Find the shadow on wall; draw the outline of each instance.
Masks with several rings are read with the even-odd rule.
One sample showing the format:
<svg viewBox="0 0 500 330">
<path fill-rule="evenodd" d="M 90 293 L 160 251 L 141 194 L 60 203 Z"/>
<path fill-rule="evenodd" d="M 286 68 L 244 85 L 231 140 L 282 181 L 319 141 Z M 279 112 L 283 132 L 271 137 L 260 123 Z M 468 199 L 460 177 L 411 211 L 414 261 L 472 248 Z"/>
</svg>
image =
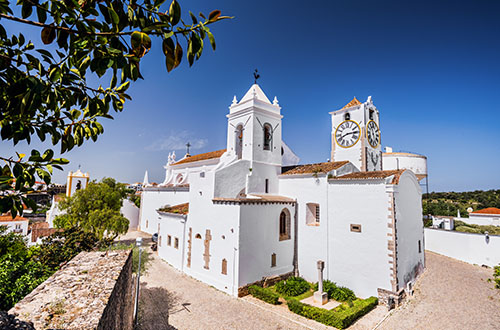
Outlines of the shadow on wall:
<svg viewBox="0 0 500 330">
<path fill-rule="evenodd" d="M 139 325 L 135 330 L 155 330 L 159 329 L 174 330 L 178 329 L 168 323 L 169 314 L 173 314 L 182 310 L 189 312 L 188 305 L 190 304 L 179 304 L 178 298 L 172 293 L 163 288 L 158 287 L 148 288 L 146 287 L 146 283 L 142 282 L 141 285 L 139 309 Z"/>
</svg>

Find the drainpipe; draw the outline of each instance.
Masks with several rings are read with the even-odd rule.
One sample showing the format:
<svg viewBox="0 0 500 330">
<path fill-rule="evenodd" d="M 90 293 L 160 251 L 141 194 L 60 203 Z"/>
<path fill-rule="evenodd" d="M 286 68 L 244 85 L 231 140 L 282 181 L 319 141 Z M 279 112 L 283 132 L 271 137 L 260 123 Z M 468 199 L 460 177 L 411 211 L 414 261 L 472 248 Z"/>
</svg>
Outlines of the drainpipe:
<svg viewBox="0 0 500 330">
<path fill-rule="evenodd" d="M 297 200 L 295 200 L 295 204 L 294 223 L 294 244 L 293 265 L 293 270 L 294 276 L 298 277 L 299 276 L 298 263 L 298 205 Z"/>
</svg>

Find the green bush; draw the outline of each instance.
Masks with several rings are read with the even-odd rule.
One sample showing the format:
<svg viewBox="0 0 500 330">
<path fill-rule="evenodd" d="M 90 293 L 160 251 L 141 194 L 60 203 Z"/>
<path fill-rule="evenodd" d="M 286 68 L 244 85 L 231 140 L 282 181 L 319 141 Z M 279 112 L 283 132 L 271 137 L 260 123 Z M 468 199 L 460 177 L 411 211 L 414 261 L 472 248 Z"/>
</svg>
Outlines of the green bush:
<svg viewBox="0 0 500 330">
<path fill-rule="evenodd" d="M 493 273 L 495 283 L 495 287 L 498 289 L 500 289 L 500 265 L 494 267 L 494 275 Z"/>
<path fill-rule="evenodd" d="M 276 284 L 276 291 L 282 295 L 292 297 L 297 296 L 309 290 L 311 286 L 307 281 L 300 277 L 291 277 L 286 280 L 281 281 Z"/>
<path fill-rule="evenodd" d="M 323 283 L 323 288 L 324 292 L 327 292 L 328 298 L 331 299 L 342 302 L 348 301 L 357 299 L 353 291 L 348 288 L 340 286 L 337 286 L 336 283 L 332 282 L 328 280 L 324 280 Z M 317 291 L 318 289 L 318 283 L 316 283 L 313 290 Z"/>
<path fill-rule="evenodd" d="M 279 295 L 275 293 L 271 290 L 267 288 L 263 288 L 255 285 L 253 285 L 249 287 L 249 293 L 253 296 L 268 303 L 276 305 L 278 304 Z"/>
<path fill-rule="evenodd" d="M 356 320 L 370 311 L 378 304 L 378 299 L 375 297 L 371 297 L 364 300 L 358 299 L 352 302 L 352 307 L 348 307 L 345 305 L 341 305 L 330 311 L 320 308 L 301 303 L 301 302 L 293 298 L 289 298 L 287 302 L 289 310 L 297 314 L 317 321 L 326 325 L 332 326 L 340 329 L 344 329 L 350 326 Z"/>
</svg>

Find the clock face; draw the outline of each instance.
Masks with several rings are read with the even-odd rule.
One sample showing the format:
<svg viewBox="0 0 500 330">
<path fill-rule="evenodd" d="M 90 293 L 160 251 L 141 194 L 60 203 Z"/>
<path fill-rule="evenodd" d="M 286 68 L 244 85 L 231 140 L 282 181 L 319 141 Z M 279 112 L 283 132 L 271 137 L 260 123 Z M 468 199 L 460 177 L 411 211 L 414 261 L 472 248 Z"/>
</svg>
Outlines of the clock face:
<svg viewBox="0 0 500 330">
<path fill-rule="evenodd" d="M 347 120 L 339 124 L 335 132 L 335 138 L 336 142 L 340 147 L 347 148 L 354 146 L 358 141 L 360 137 L 360 128 L 358 124 L 354 121 L 350 120 Z"/>
<path fill-rule="evenodd" d="M 374 148 L 378 147 L 380 143 L 380 131 L 376 123 L 372 120 L 370 121 L 369 121 L 366 127 L 366 131 L 369 144 Z"/>
</svg>

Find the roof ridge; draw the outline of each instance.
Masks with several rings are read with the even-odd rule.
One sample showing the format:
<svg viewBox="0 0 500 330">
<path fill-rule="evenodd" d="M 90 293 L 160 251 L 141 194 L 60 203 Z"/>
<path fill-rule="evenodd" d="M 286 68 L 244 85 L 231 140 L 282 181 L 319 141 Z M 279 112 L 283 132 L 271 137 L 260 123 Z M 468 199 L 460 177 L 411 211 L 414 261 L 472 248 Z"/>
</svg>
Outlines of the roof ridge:
<svg viewBox="0 0 500 330">
<path fill-rule="evenodd" d="M 345 109 L 359 105 L 363 104 L 361 103 L 355 96 L 351 101 L 342 108 L 341 109 L 341 110 Z"/>
</svg>

